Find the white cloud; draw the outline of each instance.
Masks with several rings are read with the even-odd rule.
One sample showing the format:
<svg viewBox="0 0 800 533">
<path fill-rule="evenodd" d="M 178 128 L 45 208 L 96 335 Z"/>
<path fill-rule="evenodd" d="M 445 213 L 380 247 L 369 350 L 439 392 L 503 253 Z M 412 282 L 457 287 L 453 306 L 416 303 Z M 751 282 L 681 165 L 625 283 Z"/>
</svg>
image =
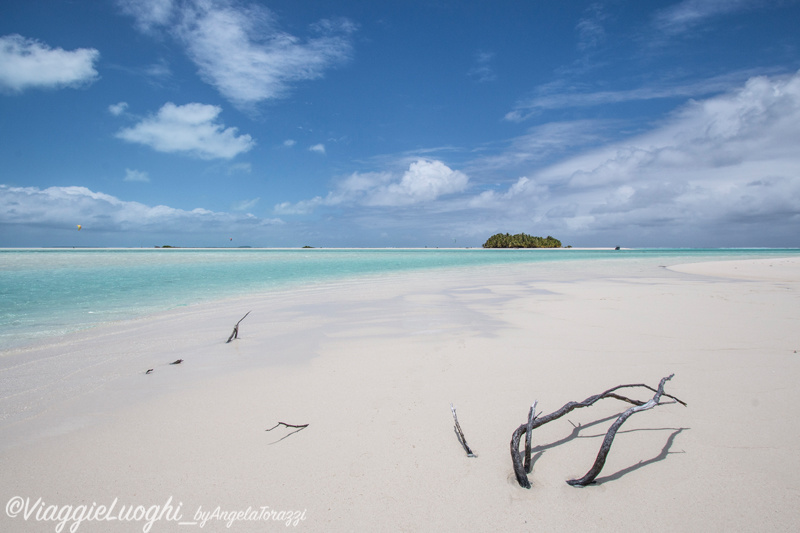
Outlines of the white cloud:
<svg viewBox="0 0 800 533">
<path fill-rule="evenodd" d="M 155 115 L 144 119 L 134 126 L 118 132 L 117 137 L 130 142 L 143 144 L 161 152 L 190 154 L 205 159 L 230 159 L 251 149 L 255 144 L 250 135 L 237 135 L 237 129 L 232 127 L 226 128 L 216 120 L 221 111 L 221 107 L 196 103 L 179 106 L 168 102 Z"/>
<path fill-rule="evenodd" d="M 292 139 L 288 139 L 283 142 L 283 146 L 288 148 L 289 147 L 293 147 L 296 143 L 296 141 Z"/>
<path fill-rule="evenodd" d="M 171 75 L 171 71 L 168 63 L 163 59 L 160 60 L 143 68 L 142 70 L 143 74 L 152 80 L 156 83 L 160 81 L 167 80 Z"/>
<path fill-rule="evenodd" d="M 126 168 L 126 174 L 123 181 L 132 182 L 150 182 L 150 179 L 148 173 L 143 171 L 134 170 Z"/>
<path fill-rule="evenodd" d="M 666 80 L 657 85 L 643 86 L 631 89 L 595 91 L 580 91 L 562 81 L 546 84 L 537 88 L 534 96 L 517 103 L 514 109 L 505 115 L 505 119 L 514 122 L 521 122 L 546 110 L 596 106 L 628 102 L 673 98 L 701 97 L 726 91 L 734 84 L 742 83 L 754 74 L 750 71 L 738 71 L 696 81 Z"/>
<path fill-rule="evenodd" d="M 505 192 L 485 192 L 473 200 L 473 205 L 495 210 L 503 218 L 524 212 L 527 219 L 559 227 L 566 231 L 597 233 L 618 231 L 632 235 L 638 232 L 656 239 L 674 238 L 714 245 L 714 238 L 726 238 L 725 244 L 754 243 L 754 235 L 761 233 L 767 246 L 772 238 L 785 243 L 800 221 L 800 90 L 800 72 L 791 76 L 753 77 L 740 88 L 705 100 L 691 101 L 658 127 L 647 133 L 566 159 L 529 175 L 524 187 L 536 186 L 533 195 L 512 194 L 518 183 Z"/>
<path fill-rule="evenodd" d="M 511 144 L 506 154 L 473 160 L 466 165 L 470 178 L 438 161 L 418 159 L 404 172 L 387 171 L 352 174 L 338 182 L 326 195 L 274 207 L 277 213 L 300 214 L 326 208 L 330 227 L 338 223 L 366 232 L 413 236 L 474 236 L 477 245 L 498 230 L 556 236 L 569 245 L 685 246 L 800 246 L 800 132 L 800 72 L 790 76 L 758 76 L 718 96 L 689 102 L 647 132 L 608 144 L 593 123 L 557 123 L 539 126 Z M 589 146 L 596 147 L 571 156 L 558 151 L 557 144 L 571 141 L 571 148 Z M 513 181 L 497 184 L 493 182 L 519 170 Z M 560 162 L 543 166 L 553 154 L 563 158 Z"/>
<path fill-rule="evenodd" d="M 478 52 L 475 57 L 476 64 L 468 71 L 468 76 L 479 82 L 486 82 L 495 81 L 497 78 L 496 74 L 491 66 L 491 62 L 494 57 L 494 53 L 484 52 Z"/>
<path fill-rule="evenodd" d="M 602 24 L 606 18 L 601 4 L 595 3 L 588 7 L 586 11 L 586 16 L 581 19 L 576 26 L 579 36 L 578 49 L 583 50 L 596 49 L 605 39 L 605 30 Z"/>
<path fill-rule="evenodd" d="M 718 16 L 763 6 L 763 0 L 684 0 L 657 13 L 655 21 L 658 28 L 667 33 L 673 34 L 683 32 L 708 19 Z"/>
<path fill-rule="evenodd" d="M 337 184 L 336 188 L 323 197 L 317 197 L 292 204 L 287 202 L 279 204 L 275 207 L 276 212 L 282 214 L 299 214 L 308 213 L 321 206 L 359 205 L 369 207 L 383 206 L 388 207 L 407 206 L 431 202 L 443 196 L 461 192 L 467 188 L 469 179 L 466 174 L 450 168 L 440 161 L 419 159 L 411 163 L 408 169 L 399 176 L 389 172 L 354 173 Z"/>
<path fill-rule="evenodd" d="M 552 122 L 539 125 L 529 129 L 525 134 L 511 140 L 508 148 L 496 155 L 486 156 L 472 162 L 468 170 L 481 172 L 503 170 L 515 170 L 520 167 L 547 160 L 577 148 L 599 143 L 605 139 L 605 131 L 614 124 L 603 121 L 581 120 L 576 121 Z"/>
<path fill-rule="evenodd" d="M 252 172 L 252 163 L 238 163 L 233 165 L 228 168 L 227 173 L 228 175 L 232 175 L 239 172 L 248 174 Z"/>
<path fill-rule="evenodd" d="M 324 144 L 320 143 L 309 147 L 308 150 L 314 152 L 321 154 L 325 154 L 326 150 Z"/>
<path fill-rule="evenodd" d="M 120 103 L 110 105 L 108 109 L 111 114 L 115 116 L 118 116 L 122 114 L 127 110 L 128 106 L 127 102 L 118 102 Z"/>
<path fill-rule="evenodd" d="M 144 32 L 149 32 L 159 27 L 169 24 L 173 16 L 175 4 L 174 0 L 116 0 L 123 13 L 134 17 L 137 27 Z"/>
<path fill-rule="evenodd" d="M 532 180 L 526 177 L 521 177 L 504 192 L 500 193 L 493 190 L 487 190 L 473 197 L 469 201 L 469 206 L 475 208 L 502 210 L 512 208 L 528 210 L 531 206 L 531 202 L 535 202 L 539 204 L 546 202 L 549 196 L 547 187 L 542 185 L 538 185 Z"/>
<path fill-rule="evenodd" d="M 199 67 L 200 75 L 224 96 L 239 107 L 248 107 L 261 101 L 285 96 L 294 82 L 321 78 L 325 70 L 341 64 L 349 59 L 352 51 L 350 35 L 356 27 L 347 20 L 323 20 L 312 26 L 314 36 L 304 41 L 297 37 L 279 30 L 275 16 L 267 8 L 257 4 L 242 5 L 223 0 L 208 0 L 183 3 L 179 24 L 175 33 L 185 46 L 190 59 Z"/>
<path fill-rule="evenodd" d="M 235 211 L 249 211 L 260 201 L 259 197 L 248 200 L 243 200 L 233 204 L 232 209 Z"/>
<path fill-rule="evenodd" d="M 305 40 L 281 30 L 273 12 L 259 3 L 247 3 L 231 0 L 117 0 L 122 12 L 133 17 L 137 28 L 148 34 L 164 28 L 182 44 L 191 60 L 198 66 L 200 76 L 237 107 L 248 108 L 262 101 L 286 96 L 295 82 L 321 78 L 326 70 L 347 62 L 352 54 L 352 34 L 357 27 L 347 19 L 323 19 L 310 26 L 311 37 Z"/>
<path fill-rule="evenodd" d="M 795 147 L 800 138 L 797 122 L 800 117 L 800 73 L 787 77 L 752 77 L 741 89 L 702 101 L 692 101 L 661 126 L 647 134 L 584 155 L 554 166 L 541 174 L 549 180 L 557 176 L 568 177 L 570 183 L 580 186 L 632 179 L 651 169 L 668 170 L 676 169 L 703 172 L 710 169 L 735 168 L 750 160 L 758 160 L 768 164 L 776 164 L 787 159 L 795 161 Z"/>
<path fill-rule="evenodd" d="M 140 232 L 144 233 L 159 232 L 196 232 L 200 234 L 209 230 L 229 230 L 233 228 L 267 226 L 284 224 L 278 219 L 262 219 L 249 215 L 238 215 L 199 208 L 188 211 L 161 205 L 150 206 L 136 202 L 124 201 L 110 195 L 90 190 L 84 187 L 52 187 L 44 189 L 33 187 L 11 187 L 0 184 L 0 224 L 24 225 L 52 230 L 56 229 L 73 229 L 76 224 L 82 224 L 85 230 L 96 232 Z"/>
<path fill-rule="evenodd" d="M 91 83 L 97 79 L 98 74 L 94 65 L 100 55 L 97 50 L 84 48 L 68 51 L 58 48 L 54 49 L 38 41 L 15 34 L 0 37 L 0 88 L 4 87 L 14 92 L 20 92 L 26 89 L 35 87 L 44 88 L 75 87 Z"/>
<path fill-rule="evenodd" d="M 367 202 L 371 205 L 403 205 L 433 201 L 441 196 L 461 192 L 467 187 L 468 178 L 464 173 L 451 169 L 440 161 L 419 160 L 412 163 L 399 181 L 378 188 L 372 192 L 371 197 Z"/>
</svg>

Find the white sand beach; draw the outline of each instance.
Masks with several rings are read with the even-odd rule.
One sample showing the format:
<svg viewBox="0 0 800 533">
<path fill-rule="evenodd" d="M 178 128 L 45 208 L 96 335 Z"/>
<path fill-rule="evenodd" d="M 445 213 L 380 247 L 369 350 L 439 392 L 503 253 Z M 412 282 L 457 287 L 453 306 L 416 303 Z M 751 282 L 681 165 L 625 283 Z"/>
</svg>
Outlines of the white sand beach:
<svg viewBox="0 0 800 533">
<path fill-rule="evenodd" d="M 151 524 L 155 531 L 257 531 L 295 529 L 307 531 L 794 531 L 800 526 L 800 259 L 792 258 L 598 271 L 588 262 L 542 271 L 510 266 L 391 275 L 181 309 L 153 317 L 97 328 L 65 337 L 56 345 L 9 352 L 0 376 L 4 387 L 0 425 L 1 531 L 54 531 L 59 522 L 12 514 L 19 501 L 57 506 L 163 506 L 169 501 L 174 511 Z M 609 398 L 535 430 L 532 489 L 522 489 L 514 479 L 508 443 L 534 400 L 545 414 L 623 383 L 657 383 L 674 372 L 665 390 L 689 404 L 666 403 L 631 417 L 618 433 L 597 484 L 577 489 L 564 482 L 583 475 L 592 464 L 607 428 L 629 405 Z M 144 531 L 148 520 L 79 522 L 77 531 Z M 468 458 L 453 433 L 452 401 L 469 444 L 479 457 Z M 202 518 L 219 507 L 221 513 L 242 511 L 237 522 Z M 234 324 L 249 310 L 237 340 L 225 344 Z M 285 428 L 265 431 L 279 422 L 309 426 L 298 431 Z M 285 514 L 254 520 L 263 507 Z M 629 395 L 646 401 L 652 392 L 628 390 Z"/>
</svg>

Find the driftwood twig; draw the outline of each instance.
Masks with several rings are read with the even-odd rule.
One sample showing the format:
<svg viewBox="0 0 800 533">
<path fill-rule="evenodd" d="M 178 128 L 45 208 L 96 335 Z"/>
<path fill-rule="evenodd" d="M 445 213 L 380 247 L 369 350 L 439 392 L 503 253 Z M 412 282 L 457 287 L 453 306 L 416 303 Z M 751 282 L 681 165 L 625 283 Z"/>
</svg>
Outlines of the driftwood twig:
<svg viewBox="0 0 800 533">
<path fill-rule="evenodd" d="M 283 440 L 289 436 L 302 430 L 306 428 L 310 424 L 304 424 L 298 425 L 288 424 L 283 422 L 279 422 L 274 426 L 264 431 L 271 431 L 275 429 L 280 426 L 283 426 L 289 428 L 294 428 L 294 431 L 289 432 L 285 436 L 270 444 L 274 444 Z"/>
<path fill-rule="evenodd" d="M 456 410 L 452 403 L 450 405 L 454 420 L 455 425 L 454 430 L 460 443 L 465 450 L 467 456 L 473 458 L 477 457 L 477 455 L 473 453 L 467 443 L 464 435 L 457 418 Z"/>
<path fill-rule="evenodd" d="M 520 441 L 524 432 L 527 436 L 533 430 L 547 423 L 562 417 L 577 408 L 588 407 L 602 399 L 609 398 L 617 399 L 639 407 L 638 411 L 645 410 L 644 406 L 654 402 L 647 409 L 654 407 L 660 400 L 661 396 L 670 398 L 676 402 L 686 406 L 686 403 L 675 397 L 663 392 L 663 384 L 673 376 L 663 379 L 657 390 L 645 384 L 635 384 L 619 385 L 601 393 L 587 398 L 581 402 L 569 402 L 556 411 L 544 416 L 537 416 L 534 412 L 534 407 L 529 412 L 528 422 L 522 424 L 514 431 L 510 444 L 512 463 L 516 478 L 521 487 L 528 488 L 532 487 L 527 475 L 530 467 L 529 451 L 526 444 L 526 459 L 525 464 L 519 450 Z M 654 399 L 647 402 L 631 399 L 616 393 L 621 388 L 643 387 L 656 393 Z M 608 450 L 606 450 L 599 468 L 603 466 Z M 619 424 L 620 425 L 633 413 L 629 413 Z M 616 428 L 609 441 L 609 448 L 615 432 Z"/>
<path fill-rule="evenodd" d="M 227 340 L 226 343 L 230 343 L 233 339 L 237 338 L 238 340 L 238 335 L 239 325 L 250 313 L 252 311 L 248 311 L 236 324 L 233 329 L 233 331 Z"/>
</svg>

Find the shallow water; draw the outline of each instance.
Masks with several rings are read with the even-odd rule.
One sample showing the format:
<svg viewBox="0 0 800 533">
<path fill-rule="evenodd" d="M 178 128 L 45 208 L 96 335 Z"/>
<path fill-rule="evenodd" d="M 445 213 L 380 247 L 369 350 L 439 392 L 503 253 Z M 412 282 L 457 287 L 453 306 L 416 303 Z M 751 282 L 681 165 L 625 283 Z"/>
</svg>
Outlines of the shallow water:
<svg viewBox="0 0 800 533">
<path fill-rule="evenodd" d="M 302 249 L 1 249 L 0 254 L 0 351 L 104 323 L 133 318 L 177 307 L 260 292 L 280 290 L 347 279 L 426 269 L 459 268 L 507 264 L 526 264 L 546 270 L 568 261 L 593 261 L 601 271 L 617 264 L 674 264 L 699 261 L 800 255 L 797 249 L 752 249 L 698 250 L 676 249 L 600 250 L 369 249 Z"/>
</svg>

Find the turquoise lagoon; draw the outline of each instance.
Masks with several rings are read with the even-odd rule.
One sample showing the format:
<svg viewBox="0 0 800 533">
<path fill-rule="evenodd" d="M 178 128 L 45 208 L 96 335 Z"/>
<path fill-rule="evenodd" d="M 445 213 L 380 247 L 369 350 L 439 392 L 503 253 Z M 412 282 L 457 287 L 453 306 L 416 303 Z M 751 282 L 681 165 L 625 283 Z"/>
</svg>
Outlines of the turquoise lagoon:
<svg viewBox="0 0 800 533">
<path fill-rule="evenodd" d="M 604 265 L 670 265 L 698 261 L 744 259 L 800 255 L 798 249 L 667 249 L 603 250 L 560 249 L 554 250 L 415 249 L 0 249 L 0 351 L 105 323 L 135 318 L 178 307 L 262 292 L 282 290 L 366 277 L 380 277 L 394 273 L 440 269 L 466 269 L 483 266 L 516 264 L 530 266 L 532 274 L 558 266 L 559 262 L 586 261 Z"/>
</svg>

